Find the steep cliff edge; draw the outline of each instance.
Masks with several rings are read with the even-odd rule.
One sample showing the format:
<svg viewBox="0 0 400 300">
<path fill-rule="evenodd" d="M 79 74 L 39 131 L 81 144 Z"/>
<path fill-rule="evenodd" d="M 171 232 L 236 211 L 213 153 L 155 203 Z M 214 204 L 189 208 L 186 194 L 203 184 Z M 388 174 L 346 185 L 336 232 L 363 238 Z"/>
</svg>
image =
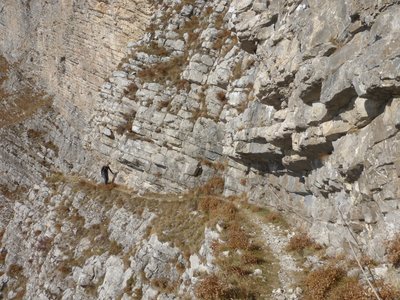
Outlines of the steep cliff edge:
<svg viewBox="0 0 400 300">
<path fill-rule="evenodd" d="M 96 298 L 136 297 L 170 299 L 177 295 L 195 297 L 194 288 L 202 274 L 216 271 L 213 254 L 220 233 L 226 232 L 223 216 L 221 223 L 202 219 L 210 216 L 209 204 L 198 205 L 189 198 L 183 208 L 177 204 L 180 217 L 187 218 L 189 226 L 202 230 L 185 232 L 185 236 L 197 235 L 195 247 L 188 249 L 173 237 L 175 223 L 156 225 L 172 207 L 142 196 L 144 192 L 172 193 L 173 202 L 186 197 L 184 192 L 217 180 L 224 183 L 223 196 L 246 195 L 250 202 L 284 212 L 293 225 L 307 230 L 330 254 L 349 253 L 352 246 L 384 265 L 373 275 L 399 282 L 390 274 L 396 265 L 388 261 L 388 243 L 400 230 L 400 165 L 399 160 L 400 98 L 400 26 L 397 20 L 400 10 L 399 1 L 223 1 L 164 1 L 153 4 L 130 1 L 21 1 L 4 1 L 0 6 L 0 52 L 5 58 L 0 60 L 0 72 L 2 119 L 0 123 L 0 169 L 6 176 L 0 177 L 1 221 L 0 288 L 4 288 L 9 298 L 31 295 L 43 299 L 54 297 L 91 299 Z M 115 186 L 108 188 L 96 185 L 100 165 L 107 159 L 118 172 Z M 240 205 L 221 209 L 228 217 Z M 255 275 L 254 265 L 249 270 L 228 269 Z M 29 270 L 39 273 L 28 279 Z"/>
</svg>

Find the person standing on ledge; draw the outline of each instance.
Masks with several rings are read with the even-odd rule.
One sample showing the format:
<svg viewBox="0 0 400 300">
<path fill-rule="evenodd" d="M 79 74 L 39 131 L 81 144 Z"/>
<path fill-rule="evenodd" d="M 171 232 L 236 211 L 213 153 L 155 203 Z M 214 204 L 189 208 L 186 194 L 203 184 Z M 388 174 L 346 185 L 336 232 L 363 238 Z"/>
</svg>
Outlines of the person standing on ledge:
<svg viewBox="0 0 400 300">
<path fill-rule="evenodd" d="M 101 168 L 101 175 L 104 180 L 104 183 L 107 184 L 108 184 L 109 180 L 108 171 L 109 171 L 114 175 L 115 173 L 111 170 L 109 166 L 110 164 L 109 162 Z"/>
</svg>

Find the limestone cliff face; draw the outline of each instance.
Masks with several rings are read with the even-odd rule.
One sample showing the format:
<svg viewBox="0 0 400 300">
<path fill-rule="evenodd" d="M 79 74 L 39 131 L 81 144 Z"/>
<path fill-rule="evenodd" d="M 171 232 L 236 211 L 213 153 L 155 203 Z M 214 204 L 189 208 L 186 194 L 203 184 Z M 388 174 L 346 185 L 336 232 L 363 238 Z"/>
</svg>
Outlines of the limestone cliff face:
<svg viewBox="0 0 400 300">
<path fill-rule="evenodd" d="M 156 284 L 167 277 L 181 284 L 175 290 L 192 297 L 197 271 L 213 269 L 210 243 L 215 233 L 206 228 L 204 242 L 197 252 L 186 258 L 179 248 L 164 242 L 148 232 L 159 210 L 131 211 L 124 197 L 106 190 L 105 194 L 123 202 L 111 203 L 71 176 L 87 176 L 99 182 L 98 169 L 101 160 L 111 160 L 113 169 L 119 170 L 116 182 L 127 188 L 122 194 L 131 194 L 132 190 L 158 192 L 181 192 L 202 184 L 215 177 L 224 178 L 224 195 L 247 194 L 250 201 L 284 211 L 296 225 L 303 226 L 333 253 L 347 250 L 348 242 L 361 245 L 365 252 L 381 262 L 386 262 L 385 241 L 400 231 L 400 134 L 400 26 L 398 20 L 400 5 L 399 1 L 338 1 L 290 0 L 274 1 L 226 0 L 204 1 L 163 1 L 152 7 L 149 3 L 119 0 L 109 1 L 6 1 L 0 3 L 0 52 L 8 62 L 7 67 L 0 68 L 1 106 L 6 115 L 0 123 L 1 145 L 0 169 L 7 177 L 0 177 L 2 258 L 0 289 L 8 283 L 8 298 L 27 291 L 38 298 L 86 299 L 142 296 L 148 298 L 171 299 L 175 296 Z M 29 269 L 39 270 L 38 277 L 28 278 Z M 63 180 L 54 180 L 55 170 L 65 174 Z M 16 276 L 6 274 L 13 265 Z M 159 256 L 163 257 L 161 267 L 156 263 Z M 134 231 L 138 235 L 128 236 L 126 231 Z M 31 247 L 36 247 L 36 253 L 28 252 Z M 50 99 L 43 92 L 53 96 L 53 106 Z"/>
<path fill-rule="evenodd" d="M 329 1 L 273 1 L 269 2 L 237 1 L 229 2 L 219 1 L 214 3 L 196 2 L 184 5 L 168 4 L 152 18 L 153 26 L 140 42 L 130 45 L 130 55 L 102 88 L 100 101 L 92 123 L 95 128 L 93 147 L 121 163 L 121 180 L 138 188 L 177 191 L 196 185 L 215 175 L 220 167 L 224 166 L 225 194 L 249 193 L 251 200 L 287 211 L 296 219 L 309 227 L 315 238 L 339 250 L 347 239 L 353 241 L 346 226 L 350 227 L 372 256 L 384 257 L 383 240 L 399 231 L 399 170 L 398 166 L 399 144 L 399 63 L 398 24 L 395 17 L 400 7 L 393 2 Z"/>
<path fill-rule="evenodd" d="M 3 1 L 0 5 L 0 72 L 1 121 L 0 126 L 2 140 L 0 167 L 5 176 L 0 179 L 0 184 L 13 191 L 17 185 L 29 187 L 42 181 L 44 177 L 55 171 L 88 173 L 97 172 L 99 162 L 95 153 L 89 153 L 83 148 L 84 132 L 89 131 L 88 123 L 100 85 L 125 55 L 127 43 L 141 36 L 152 12 L 148 2 L 120 1 L 35 1 Z"/>
<path fill-rule="evenodd" d="M 82 118 L 87 118 L 90 112 L 99 87 L 125 55 L 127 43 L 142 35 L 147 24 L 151 11 L 150 4 L 145 1 L 130 1 L 122 0 L 100 1 L 96 0 L 84 1 L 21 1 L 5 0 L 0 5 L 0 37 L 2 41 L 0 48 L 10 63 L 17 63 L 28 79 L 45 88 L 48 93 L 55 95 L 56 99 L 61 102 L 56 106 L 65 112 L 65 116 L 71 115 L 71 110 L 75 109 L 82 114 Z"/>
</svg>

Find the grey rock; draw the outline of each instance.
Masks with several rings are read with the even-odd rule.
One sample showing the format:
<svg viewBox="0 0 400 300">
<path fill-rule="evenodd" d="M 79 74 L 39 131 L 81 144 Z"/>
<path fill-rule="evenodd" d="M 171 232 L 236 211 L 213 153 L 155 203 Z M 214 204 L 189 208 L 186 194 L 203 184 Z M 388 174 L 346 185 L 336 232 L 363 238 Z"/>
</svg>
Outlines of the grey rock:
<svg viewBox="0 0 400 300">
<path fill-rule="evenodd" d="M 130 213 L 123 208 L 117 210 L 112 214 L 110 222 L 108 229 L 110 233 L 110 239 L 114 240 L 123 246 L 127 249 L 139 243 L 142 239 L 146 231 L 152 220 L 155 216 L 154 213 L 145 210 L 141 216 L 138 216 Z"/>
</svg>

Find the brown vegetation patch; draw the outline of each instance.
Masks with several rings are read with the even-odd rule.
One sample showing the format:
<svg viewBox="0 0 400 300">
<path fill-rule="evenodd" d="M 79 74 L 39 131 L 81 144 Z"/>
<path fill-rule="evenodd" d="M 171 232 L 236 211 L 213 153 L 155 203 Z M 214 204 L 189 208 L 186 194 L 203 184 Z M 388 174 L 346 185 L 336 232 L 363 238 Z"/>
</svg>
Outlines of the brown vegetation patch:
<svg viewBox="0 0 400 300">
<path fill-rule="evenodd" d="M 223 46 L 224 46 L 226 41 L 231 34 L 231 31 L 227 29 L 222 29 L 224 30 L 219 31 L 217 35 L 216 39 L 211 47 L 215 50 L 221 50 Z"/>
<path fill-rule="evenodd" d="M 263 207 L 248 203 L 244 205 L 252 212 L 255 213 L 261 217 L 265 222 L 270 223 L 281 226 L 281 227 L 285 228 L 289 228 L 289 225 L 284 217 L 280 212 L 271 210 L 265 207 Z"/>
<path fill-rule="evenodd" d="M 185 22 L 177 31 L 179 35 L 183 37 L 183 34 L 188 33 L 189 33 L 189 42 L 191 42 L 190 35 L 191 32 L 192 34 L 195 30 L 200 28 L 200 18 L 197 16 L 193 15 L 190 19 Z M 192 38 L 193 38 L 199 35 L 193 35 Z"/>
<path fill-rule="evenodd" d="M 0 252 L 0 264 L 4 264 L 8 251 L 7 250 L 3 248 Z"/>
<path fill-rule="evenodd" d="M 0 55 L 0 88 L 3 83 L 7 78 L 7 74 L 9 69 L 9 65 L 7 61 L 4 57 Z M 1 89 L 0 91 L 0 96 L 2 96 Z"/>
<path fill-rule="evenodd" d="M 149 55 L 159 56 L 164 57 L 169 55 L 170 53 L 170 51 L 169 51 L 163 47 L 161 47 L 154 41 L 153 41 L 148 44 L 143 45 L 136 48 L 137 52 L 141 52 L 145 53 Z"/>
<path fill-rule="evenodd" d="M 304 300 L 376 300 L 376 295 L 368 285 L 362 285 L 358 279 L 354 277 L 348 277 L 344 269 L 331 264 L 309 273 L 305 280 L 306 287 Z M 400 290 L 380 280 L 371 282 L 374 288 L 382 300 L 395 300 L 400 299 Z"/>
<path fill-rule="evenodd" d="M 238 223 L 233 223 L 228 229 L 228 239 L 227 244 L 229 248 L 236 249 L 248 249 L 249 245 L 249 238 L 246 232 L 242 229 Z"/>
<path fill-rule="evenodd" d="M 161 278 L 155 278 L 151 280 L 151 285 L 157 288 L 157 290 L 160 290 L 166 293 L 173 293 L 176 289 L 178 285 L 178 282 L 176 281 L 171 281 L 170 279 L 163 277 Z"/>
<path fill-rule="evenodd" d="M 26 89 L 22 89 L 13 95 L 8 94 L 4 95 L 0 102 L 0 128 L 12 125 L 17 124 L 29 118 L 40 109 L 48 110 L 51 106 L 52 99 L 42 93 L 38 93 L 28 88 L 24 88 Z"/>
<path fill-rule="evenodd" d="M 146 82 L 150 82 L 165 83 L 169 81 L 174 84 L 180 80 L 180 76 L 183 69 L 186 63 L 186 56 L 177 56 L 172 58 L 165 62 L 162 62 L 148 66 L 148 67 L 141 70 L 137 73 L 138 78 Z"/>
<path fill-rule="evenodd" d="M 400 267 L 400 233 L 399 233 L 395 235 L 394 239 L 393 239 L 389 242 L 388 243 L 387 251 L 388 257 L 389 262 L 393 264 L 396 268 Z"/>
<path fill-rule="evenodd" d="M 120 124 L 115 130 L 116 133 L 120 135 L 126 134 L 128 133 L 132 133 L 132 125 L 134 120 L 136 116 L 136 111 L 133 111 L 130 113 L 123 114 L 123 116 L 125 120 L 125 122 Z"/>
<path fill-rule="evenodd" d="M 399 287 L 392 286 L 391 284 L 386 283 L 382 280 L 379 280 L 374 282 L 374 286 L 375 286 L 382 300 L 396 300 L 400 299 L 400 291 Z M 371 299 L 375 299 L 375 297 L 372 292 L 373 291 L 369 291 L 369 294 Z"/>
<path fill-rule="evenodd" d="M 213 195 L 220 194 L 223 192 L 224 184 L 224 179 L 220 177 L 216 177 L 212 178 L 202 186 L 201 186 L 197 189 L 197 193 L 198 192 L 205 195 Z"/>
<path fill-rule="evenodd" d="M 16 278 L 20 277 L 22 275 L 23 267 L 21 265 L 15 264 L 11 264 L 8 269 L 8 270 L 7 274 L 11 277 Z"/>
<path fill-rule="evenodd" d="M 189 119 L 193 122 L 196 122 L 199 118 L 203 117 L 207 117 L 208 115 L 206 100 L 206 96 L 204 92 L 205 91 L 203 91 L 198 94 L 199 98 L 198 100 L 199 104 L 199 106 L 196 110 L 192 112 L 192 117 Z"/>
<path fill-rule="evenodd" d="M 195 292 L 196 296 L 202 299 L 223 299 L 227 292 L 226 285 L 219 277 L 214 274 L 207 276 L 201 280 L 199 284 L 196 287 Z"/>
<path fill-rule="evenodd" d="M 224 18 L 226 14 L 226 8 L 222 13 L 218 14 L 215 20 L 215 28 L 217 29 L 221 29 L 223 26 L 225 22 L 224 23 Z"/>
<path fill-rule="evenodd" d="M 170 102 L 168 101 L 160 101 L 157 106 L 157 110 L 159 111 L 163 109 L 164 108 L 170 107 L 169 106 Z"/>
<path fill-rule="evenodd" d="M 329 300 L 366 300 L 367 298 L 366 292 L 365 290 L 356 278 L 345 277 L 339 285 L 329 293 Z"/>
<path fill-rule="evenodd" d="M 306 233 L 302 232 L 298 233 L 297 233 L 290 239 L 288 244 L 286 250 L 290 251 L 294 251 L 301 252 L 305 250 L 307 248 L 315 250 L 320 250 L 322 247 L 313 241 Z"/>
<path fill-rule="evenodd" d="M 177 12 L 181 12 L 182 8 L 186 5 L 195 5 L 195 0 L 182 0 L 180 3 L 176 4 L 174 8 Z"/>
<path fill-rule="evenodd" d="M 259 265 L 264 263 L 266 262 L 265 258 L 260 255 L 264 254 L 260 251 L 249 251 L 243 255 L 242 260 L 245 264 Z M 249 250 L 251 250 L 250 248 Z"/>
<path fill-rule="evenodd" d="M 43 236 L 45 237 L 40 238 L 37 244 L 37 250 L 42 252 L 46 253 L 51 249 L 53 240 L 51 237 Z"/>
<path fill-rule="evenodd" d="M 13 186 L 11 189 L 9 186 L 0 184 L 0 193 L 7 198 L 11 200 L 15 200 L 19 199 L 20 196 L 27 192 L 27 191 L 26 187 L 22 186 L 16 186 L 18 187 Z"/>
<path fill-rule="evenodd" d="M 219 224 L 223 229 L 220 237 L 221 241 L 215 241 L 212 245 L 213 250 L 219 270 L 216 274 L 210 275 L 206 277 L 205 281 L 197 286 L 198 291 L 204 291 L 197 294 L 200 298 L 207 299 L 263 299 L 269 296 L 273 288 L 276 288 L 278 282 L 276 265 L 271 263 L 276 261 L 270 251 L 260 246 L 263 243 L 257 239 L 257 231 L 259 228 L 254 226 L 235 205 L 236 198 L 230 199 L 211 195 L 201 199 L 199 203 L 199 209 L 205 213 L 209 219 L 209 224 Z M 253 272 L 255 268 L 262 270 L 262 276 L 253 276 Z M 220 290 L 215 278 L 218 278 L 220 283 L 224 286 L 224 290 Z M 206 285 L 210 279 L 212 288 L 209 290 L 202 285 Z"/>
<path fill-rule="evenodd" d="M 321 268 L 309 273 L 305 280 L 306 292 L 307 299 L 314 300 L 326 300 L 329 293 L 345 275 L 345 271 L 341 268 L 332 265 L 328 265 L 328 266 Z"/>
<path fill-rule="evenodd" d="M 27 134 L 28 138 L 31 139 L 37 139 L 42 138 L 45 133 L 43 131 L 39 131 L 34 129 L 28 129 Z"/>
<path fill-rule="evenodd" d="M 51 141 L 48 141 L 44 143 L 44 146 L 49 149 L 50 149 L 54 152 L 57 157 L 59 152 L 59 147 Z"/>
<path fill-rule="evenodd" d="M 134 99 L 136 95 L 138 88 L 135 82 L 131 82 L 124 90 L 124 94 L 127 98 L 132 99 Z"/>
<path fill-rule="evenodd" d="M 220 102 L 225 103 L 227 100 L 226 96 L 226 92 L 222 91 L 219 91 L 216 95 L 217 98 Z"/>
<path fill-rule="evenodd" d="M 368 256 L 367 255 L 363 254 L 360 259 L 360 263 L 362 266 L 370 268 L 373 267 L 377 266 L 378 264 L 375 260 Z"/>
</svg>

